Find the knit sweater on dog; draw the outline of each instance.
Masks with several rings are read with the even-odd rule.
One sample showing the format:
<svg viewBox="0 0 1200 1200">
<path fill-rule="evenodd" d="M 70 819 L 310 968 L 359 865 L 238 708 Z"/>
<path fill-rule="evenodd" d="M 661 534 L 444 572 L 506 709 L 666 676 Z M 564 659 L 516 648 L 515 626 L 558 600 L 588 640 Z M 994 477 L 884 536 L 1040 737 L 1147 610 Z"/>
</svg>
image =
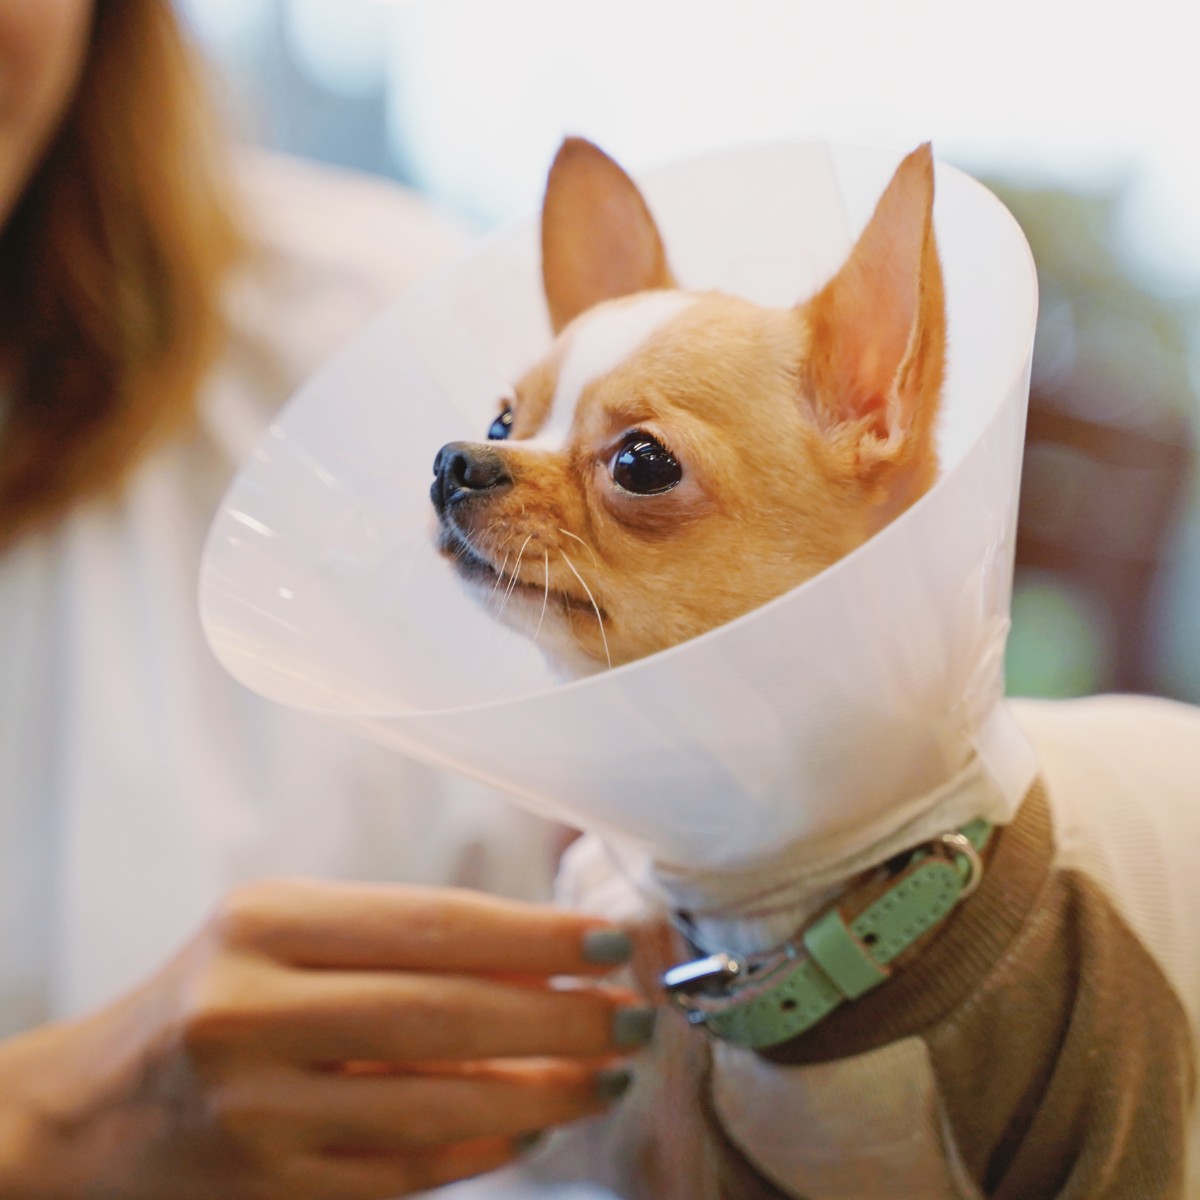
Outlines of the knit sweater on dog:
<svg viewBox="0 0 1200 1200">
<path fill-rule="evenodd" d="M 788 1044 L 761 1055 L 716 1042 L 697 1051 L 692 1030 L 671 1035 L 641 1097 L 590 1137 L 590 1155 L 604 1158 L 606 1182 L 626 1196 L 702 1195 L 731 1200 L 782 1197 L 829 1200 L 1177 1200 L 1200 1195 L 1200 1118 L 1195 1101 L 1200 988 L 1200 709 L 1144 698 L 1111 697 L 1073 702 L 1016 702 L 1012 707 L 1038 753 L 1040 776 L 1013 823 L 996 837 L 983 885 L 889 981 Z M 664 1111 L 682 1113 L 690 1106 L 706 1109 L 707 1133 L 664 1159 L 645 1139 Z M 694 1183 L 680 1191 L 666 1180 L 694 1169 Z M 668 1054 L 692 1059 L 690 1070 L 672 1074 Z"/>
</svg>

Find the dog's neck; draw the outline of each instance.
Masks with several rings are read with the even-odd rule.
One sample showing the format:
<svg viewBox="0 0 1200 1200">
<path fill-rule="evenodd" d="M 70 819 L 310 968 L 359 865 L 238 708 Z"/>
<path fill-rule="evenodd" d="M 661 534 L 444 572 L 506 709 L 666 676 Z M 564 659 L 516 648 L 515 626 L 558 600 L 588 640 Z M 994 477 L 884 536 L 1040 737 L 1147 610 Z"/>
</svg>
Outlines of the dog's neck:
<svg viewBox="0 0 1200 1200">
<path fill-rule="evenodd" d="M 1000 825 L 1011 821 L 1036 772 L 1030 749 L 1001 704 L 997 718 L 985 726 L 965 764 L 925 792 L 887 810 L 885 817 L 830 833 L 822 839 L 786 847 L 737 868 L 690 870 L 655 861 L 646 848 L 615 842 L 578 847 L 569 874 L 575 874 L 583 893 L 566 899 L 597 907 L 613 918 L 632 918 L 651 894 L 677 914 L 684 914 L 691 938 L 702 953 L 754 954 L 780 946 L 862 875 L 896 855 L 982 816 Z M 587 863 L 589 854 L 604 856 L 604 862 Z M 618 861 L 620 879 L 612 876 L 612 859 Z"/>
<path fill-rule="evenodd" d="M 995 814 L 1005 806 L 994 781 L 975 756 L 959 772 L 932 793 L 917 799 L 908 818 L 895 828 L 880 828 L 873 839 L 863 846 L 861 833 L 851 842 L 832 838 L 821 846 L 793 846 L 741 870 L 696 872 L 658 864 L 652 866 L 653 878 L 671 906 L 693 928 L 693 939 L 705 953 L 724 951 L 736 954 L 751 954 L 778 947 L 861 876 L 899 853 L 966 824 L 983 813 Z"/>
</svg>

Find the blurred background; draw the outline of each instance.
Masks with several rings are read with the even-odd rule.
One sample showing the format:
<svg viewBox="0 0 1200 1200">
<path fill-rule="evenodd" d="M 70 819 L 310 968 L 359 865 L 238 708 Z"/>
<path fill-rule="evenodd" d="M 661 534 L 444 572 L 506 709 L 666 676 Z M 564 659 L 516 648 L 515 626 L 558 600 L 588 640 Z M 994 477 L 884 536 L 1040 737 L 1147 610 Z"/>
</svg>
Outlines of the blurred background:
<svg viewBox="0 0 1200 1200">
<path fill-rule="evenodd" d="M 1143 0 L 1134 11 L 1075 0 L 1013 0 L 1000 7 L 941 0 L 814 2 L 803 0 L 237 0 L 177 0 L 220 72 L 230 118 L 251 143 L 401 180 L 479 231 L 535 207 L 557 141 L 568 131 L 592 137 L 630 168 L 749 140 L 811 135 L 905 149 L 931 138 L 938 156 L 982 178 L 1005 200 L 1025 229 L 1039 267 L 1041 302 L 1023 494 L 1008 683 L 1015 694 L 1066 696 L 1105 690 L 1152 692 L 1200 702 L 1200 484 L 1194 466 L 1200 431 L 1200 153 L 1195 129 L 1200 110 L 1200 9 L 1171 0 Z"/>
</svg>

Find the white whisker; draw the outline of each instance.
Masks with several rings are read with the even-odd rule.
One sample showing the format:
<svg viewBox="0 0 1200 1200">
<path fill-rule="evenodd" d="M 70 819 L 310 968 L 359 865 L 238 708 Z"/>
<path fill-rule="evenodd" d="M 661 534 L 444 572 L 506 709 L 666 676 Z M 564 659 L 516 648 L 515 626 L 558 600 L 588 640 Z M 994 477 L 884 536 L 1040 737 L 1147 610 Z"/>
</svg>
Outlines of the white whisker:
<svg viewBox="0 0 1200 1200">
<path fill-rule="evenodd" d="M 519 571 L 524 552 L 533 536 L 531 532 L 525 540 L 520 549 L 508 587 L 505 592 L 500 608 L 496 616 L 502 614 L 517 584 Z"/>
<path fill-rule="evenodd" d="M 560 552 L 561 556 L 586 592 L 595 612 L 608 666 L 611 670 L 612 663 L 601 613 L 598 605 L 590 589 L 568 556 L 564 552 Z"/>
<path fill-rule="evenodd" d="M 535 643 L 540 633 L 547 609 L 550 589 L 549 580 L 548 551 L 544 551 L 544 571 L 545 575 L 544 600 L 538 623 L 533 635 L 533 642 Z"/>
<path fill-rule="evenodd" d="M 511 554 L 511 550 L 506 555 L 502 565 L 497 573 L 497 577 L 492 589 L 488 597 L 488 604 L 492 601 L 503 577 Z"/>
<path fill-rule="evenodd" d="M 592 557 L 593 563 L 597 562 L 597 557 L 592 547 L 579 536 L 559 526 L 556 531 L 576 541 L 586 549 Z"/>
</svg>

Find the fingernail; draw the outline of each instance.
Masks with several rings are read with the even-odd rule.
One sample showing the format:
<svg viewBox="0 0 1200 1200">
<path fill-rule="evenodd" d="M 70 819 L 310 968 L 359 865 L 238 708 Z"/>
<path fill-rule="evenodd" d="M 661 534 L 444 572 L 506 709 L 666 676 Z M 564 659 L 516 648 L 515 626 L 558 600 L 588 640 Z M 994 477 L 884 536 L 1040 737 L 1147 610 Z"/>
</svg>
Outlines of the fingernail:
<svg viewBox="0 0 1200 1200">
<path fill-rule="evenodd" d="M 599 1100 L 610 1103 L 617 1101 L 629 1090 L 634 1078 L 633 1072 L 626 1068 L 613 1068 L 600 1071 L 594 1077 L 594 1091 Z"/>
<path fill-rule="evenodd" d="M 633 945 L 630 936 L 620 929 L 596 929 L 585 934 L 583 940 L 583 959 L 590 964 L 613 966 L 622 965 L 630 961 L 633 953 Z"/>
<path fill-rule="evenodd" d="M 614 1014 L 612 1026 L 613 1045 L 619 1048 L 632 1049 L 646 1046 L 652 1041 L 656 1019 L 656 1010 L 652 1008 L 630 1008 L 618 1009 Z"/>
<path fill-rule="evenodd" d="M 544 1131 L 537 1130 L 524 1133 L 514 1138 L 513 1143 L 514 1152 L 520 1155 L 529 1154 L 543 1142 L 545 1136 Z"/>
</svg>

